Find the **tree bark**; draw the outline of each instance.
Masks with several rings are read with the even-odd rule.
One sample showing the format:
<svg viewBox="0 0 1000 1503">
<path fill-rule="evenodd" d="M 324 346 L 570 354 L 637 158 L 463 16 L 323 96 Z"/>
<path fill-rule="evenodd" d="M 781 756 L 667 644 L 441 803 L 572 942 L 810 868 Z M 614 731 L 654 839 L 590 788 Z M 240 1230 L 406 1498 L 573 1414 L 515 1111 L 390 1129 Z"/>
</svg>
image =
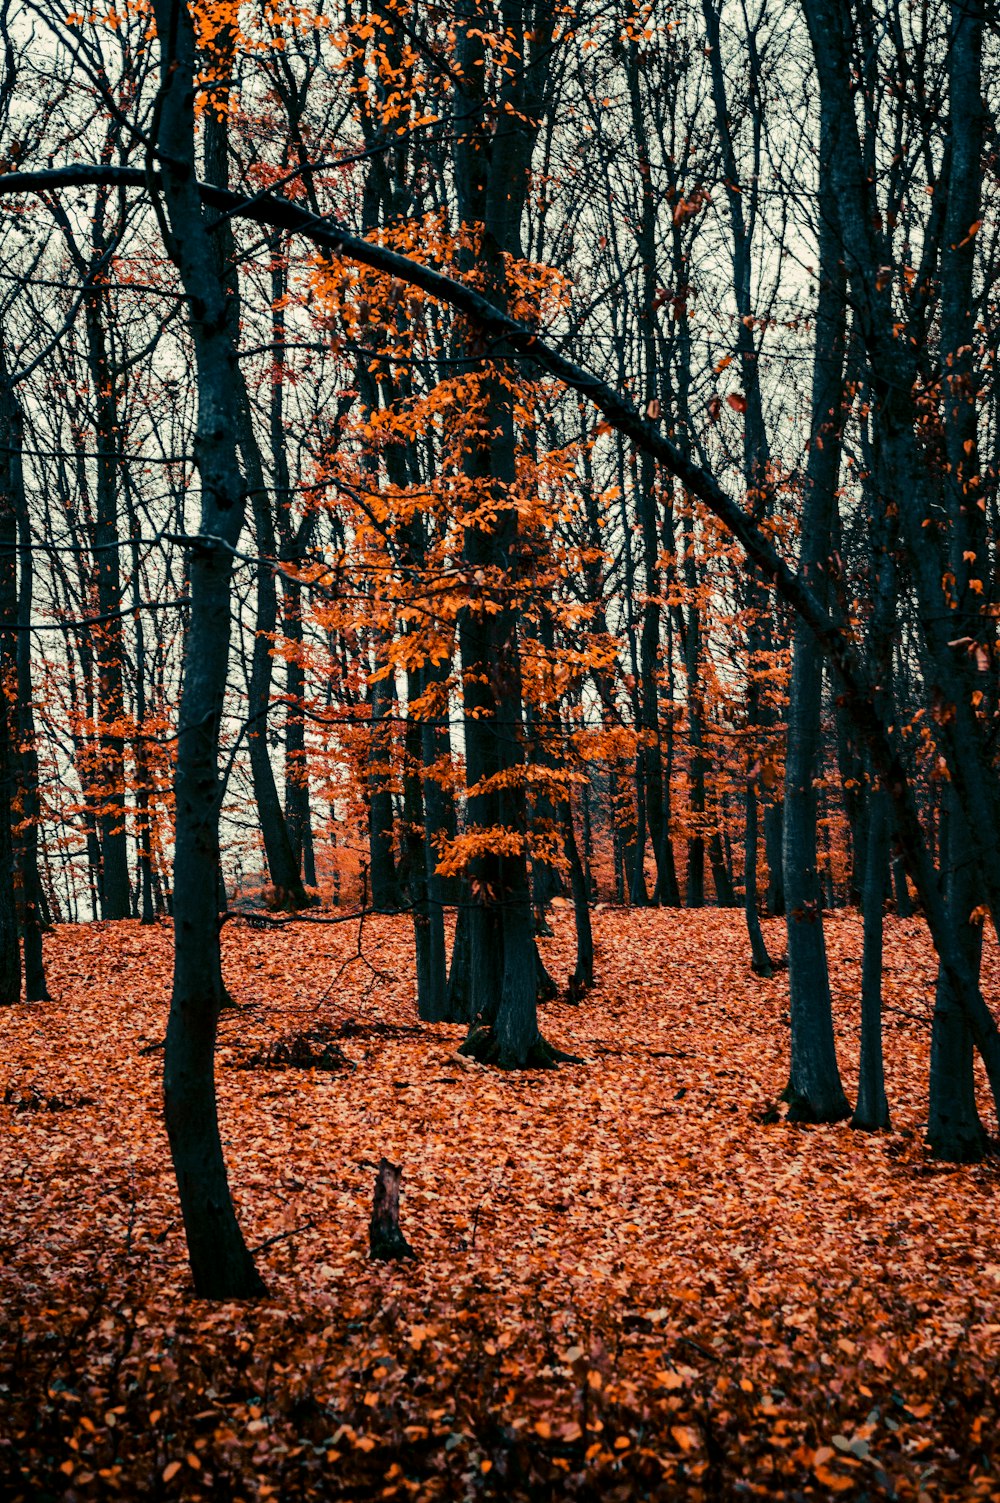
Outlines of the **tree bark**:
<svg viewBox="0 0 1000 1503">
<path fill-rule="evenodd" d="M 888 873 L 890 813 L 884 791 L 873 788 L 870 797 L 869 828 L 866 842 L 865 865 L 861 1010 L 861 1044 L 857 1103 L 850 1125 L 858 1130 L 875 1131 L 890 1128 L 890 1114 L 885 1090 L 882 1039 L 883 909 Z"/>
<path fill-rule="evenodd" d="M 0 367 L 0 1007 L 18 1003 L 21 996 L 21 960 L 15 892 L 15 849 L 13 823 L 16 786 L 17 728 L 15 689 L 17 666 L 17 516 L 16 493 L 21 445 L 21 413 L 7 375 L 5 360 Z"/>
<path fill-rule="evenodd" d="M 390 1261 L 415 1259 L 416 1255 L 404 1236 L 399 1225 L 399 1203 L 401 1191 L 402 1168 L 382 1157 L 375 1182 L 372 1213 L 369 1230 L 371 1260 Z"/>
<path fill-rule="evenodd" d="M 265 1291 L 235 1216 L 221 1143 L 214 1078 L 214 1048 L 222 994 L 218 902 L 220 869 L 218 756 L 220 723 L 225 697 L 230 628 L 230 584 L 233 556 L 243 523 L 246 490 L 237 460 L 237 358 L 224 278 L 199 199 L 194 168 L 194 28 L 184 0 L 154 0 L 160 51 L 160 88 L 157 144 L 163 165 L 163 195 L 169 229 L 166 243 L 187 295 L 198 382 L 198 416 L 195 454 L 201 485 L 200 533 L 189 541 L 191 604 L 178 725 L 174 883 L 174 979 L 165 1049 L 164 1082 L 165 1115 L 196 1294 L 219 1299 L 255 1298 Z"/>
<path fill-rule="evenodd" d="M 839 1120 L 849 1112 L 837 1062 L 818 870 L 816 781 L 820 760 L 823 654 L 813 632 L 798 618 L 793 629 L 792 668 L 788 720 L 783 854 L 791 1020 L 791 1062 L 788 1095 L 796 1115 L 806 1120 Z M 837 143 L 836 116 L 830 104 L 821 104 L 818 208 L 820 212 L 818 294 L 812 390 L 811 439 L 806 471 L 799 567 L 801 578 L 811 586 L 825 606 L 829 601 L 829 575 L 840 468 L 844 393 L 844 346 L 846 326 L 846 285 L 842 266 L 839 226 L 825 192 Z"/>
</svg>

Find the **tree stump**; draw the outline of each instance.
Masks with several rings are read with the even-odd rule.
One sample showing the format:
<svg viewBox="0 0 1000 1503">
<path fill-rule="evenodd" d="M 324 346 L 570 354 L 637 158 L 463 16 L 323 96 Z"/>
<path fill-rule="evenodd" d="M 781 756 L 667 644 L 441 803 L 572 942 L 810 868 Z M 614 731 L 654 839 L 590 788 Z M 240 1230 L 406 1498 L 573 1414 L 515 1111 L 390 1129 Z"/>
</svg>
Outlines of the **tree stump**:
<svg viewBox="0 0 1000 1503">
<path fill-rule="evenodd" d="M 417 1258 L 416 1254 L 403 1236 L 399 1223 L 399 1203 L 402 1169 L 382 1157 L 375 1182 L 373 1208 L 370 1224 L 370 1258 L 385 1261 Z"/>
</svg>

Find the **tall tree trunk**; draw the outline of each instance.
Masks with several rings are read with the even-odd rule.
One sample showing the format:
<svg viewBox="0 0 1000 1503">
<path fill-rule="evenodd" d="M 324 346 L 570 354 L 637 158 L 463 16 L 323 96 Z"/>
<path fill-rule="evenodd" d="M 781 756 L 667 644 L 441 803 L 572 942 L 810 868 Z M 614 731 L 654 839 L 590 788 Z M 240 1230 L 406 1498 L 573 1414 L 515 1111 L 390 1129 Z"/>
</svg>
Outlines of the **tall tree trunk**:
<svg viewBox="0 0 1000 1503">
<path fill-rule="evenodd" d="M 849 1113 L 837 1062 L 818 870 L 816 781 L 821 746 L 822 652 L 812 632 L 798 619 L 793 630 L 792 669 L 788 725 L 783 855 L 791 1019 L 791 1068 L 787 1094 L 795 1117 L 819 1121 L 839 1120 Z M 826 602 L 841 457 L 846 299 L 839 228 L 824 191 L 820 193 L 819 285 L 813 374 L 811 438 L 806 475 L 800 557 L 800 575 Z M 820 185 L 826 184 L 837 145 L 836 117 L 831 107 L 822 103 L 820 123 Z"/>
<path fill-rule="evenodd" d="M 869 825 L 866 843 L 863 918 L 864 925 L 861 1002 L 861 1044 L 857 1103 L 850 1125 L 854 1128 L 870 1131 L 890 1128 L 890 1116 L 884 1081 L 882 1026 L 883 909 L 888 873 L 890 813 L 884 790 L 873 788 L 870 797 Z"/>
<path fill-rule="evenodd" d="M 576 957 L 574 970 L 569 983 L 569 1000 L 577 1003 L 594 984 L 594 946 L 587 883 L 576 840 L 571 800 L 567 797 L 560 806 L 566 856 L 569 863 L 576 932 Z"/>
<path fill-rule="evenodd" d="M 369 680 L 369 698 L 371 722 L 367 767 L 367 792 L 369 831 L 369 862 L 370 900 L 373 908 L 381 912 L 395 912 L 399 909 L 400 899 L 394 847 L 394 823 L 392 793 L 392 717 L 396 700 L 392 679 L 372 676 Z M 386 642 L 380 637 L 376 645 L 375 669 L 378 674 L 386 667 L 379 649 L 385 650 Z"/>
<path fill-rule="evenodd" d="M 657 519 L 656 465 L 650 454 L 638 455 L 636 498 L 641 535 L 644 582 L 640 642 L 640 687 L 641 725 L 637 764 L 637 842 L 632 890 L 632 902 L 646 902 L 646 886 L 643 868 L 647 825 L 651 835 L 657 872 L 656 891 L 660 893 L 669 877 L 664 850 L 664 804 L 662 750 L 659 708 L 661 647 L 661 584 L 659 564 L 660 541 Z M 641 44 L 637 37 L 628 44 L 627 73 L 634 137 L 641 180 L 641 205 L 637 241 L 642 276 L 639 315 L 643 396 L 650 414 L 660 411 L 656 335 L 657 280 L 656 236 L 658 205 L 642 118 L 639 53 Z"/>
<path fill-rule="evenodd" d="M 97 818 L 100 832 L 102 916 L 106 919 L 127 919 L 131 910 L 125 802 L 124 649 L 121 614 L 122 594 L 119 553 L 117 476 L 121 438 L 118 418 L 117 375 L 108 344 L 108 288 L 103 269 L 107 250 L 103 233 L 104 207 L 108 190 L 100 190 L 95 216 L 91 267 L 86 282 L 84 303 L 88 341 L 88 362 L 95 403 L 96 503 L 93 542 L 97 588 L 97 610 L 103 621 L 92 629 L 98 673 L 98 715 L 101 764 Z"/>
<path fill-rule="evenodd" d="M 482 602 L 471 600 L 461 614 L 459 637 L 462 662 L 468 795 L 467 830 L 481 837 L 481 850 L 470 867 L 472 905 L 468 910 L 471 1007 L 477 1019 L 463 1048 L 508 1068 L 553 1061 L 554 1056 L 540 1038 L 537 1019 L 537 966 L 527 862 L 528 810 L 523 768 L 525 755 L 518 608 L 515 602 L 519 533 L 515 493 L 518 478 L 513 396 L 503 363 L 490 359 L 478 333 L 466 337 L 465 355 L 480 359 L 477 433 L 465 447 L 464 468 L 480 503 L 489 501 L 489 518 L 471 517 L 465 528 L 463 559 L 469 569 L 502 582 L 501 598 Z M 478 238 L 478 268 L 491 297 L 504 307 L 509 296 L 504 256 L 521 257 L 521 221 L 528 190 L 532 149 L 547 101 L 555 9 L 550 0 L 536 0 L 532 11 L 503 7 L 510 49 L 495 101 L 486 101 L 486 35 L 482 10 L 475 0 L 462 0 L 457 8 L 456 53 L 461 81 L 462 124 L 454 151 L 460 220 Z M 508 124 L 495 133 L 488 122 L 498 107 Z"/>
<path fill-rule="evenodd" d="M 433 779 L 425 774 L 433 762 L 433 727 L 410 716 L 407 721 L 405 742 L 404 799 L 405 860 L 403 870 L 413 917 L 416 959 L 418 1016 L 427 1022 L 466 1021 L 464 1015 L 454 1016 L 449 1012 L 443 904 L 431 834 L 436 828 L 436 808 L 433 791 Z M 410 706 L 419 698 L 425 686 L 425 671 L 416 668 L 407 674 L 407 696 Z"/>
<path fill-rule="evenodd" d="M 751 949 L 751 965 L 755 974 L 769 979 L 773 974 L 773 968 L 767 950 L 762 930 L 758 909 L 758 880 L 757 876 L 759 832 L 759 805 L 755 781 L 752 777 L 747 780 L 745 797 L 744 910 Z"/>
<path fill-rule="evenodd" d="M 11 528 L 5 510 L 10 506 L 14 515 L 16 549 L 9 561 L 15 577 L 4 582 L 5 609 L 16 609 L 17 638 L 8 644 L 16 659 L 16 714 L 8 706 L 8 739 L 17 738 L 8 750 L 20 797 L 19 832 L 14 838 L 15 860 L 20 880 L 23 941 L 24 994 L 27 1002 L 49 1000 L 44 968 L 42 934 L 47 922 L 38 858 L 40 817 L 39 776 L 33 696 L 31 623 L 33 592 L 32 538 L 22 459 L 23 447 L 23 412 L 9 377 L 3 341 L 0 333 L 0 487 L 6 532 Z"/>
<path fill-rule="evenodd" d="M 214 1077 L 214 1048 L 222 994 L 218 915 L 220 779 L 218 765 L 220 722 L 225 698 L 230 628 L 230 585 L 233 557 L 244 520 L 244 483 L 237 458 L 237 356 L 218 244 L 203 216 L 196 183 L 194 149 L 195 38 L 191 18 L 183 0 L 153 0 L 161 58 L 157 145 L 162 165 L 162 191 L 169 225 L 168 252 L 177 266 L 187 297 L 198 384 L 198 417 L 195 450 L 201 486 L 200 531 L 189 543 L 191 604 L 178 725 L 174 899 L 175 962 L 164 1069 L 165 1114 L 196 1294 L 225 1300 L 258 1296 L 265 1291 L 236 1219 L 221 1145 Z"/>
<path fill-rule="evenodd" d="M 293 910 L 308 906 L 298 859 L 280 801 L 268 741 L 273 661 L 272 653 L 277 623 L 276 542 L 274 518 L 264 471 L 263 456 L 254 426 L 250 398 L 242 368 L 237 367 L 236 400 L 239 447 L 246 473 L 257 542 L 257 576 L 256 613 L 249 685 L 247 741 L 252 784 L 270 880 L 275 890 L 279 906 Z M 226 120 L 210 112 L 205 127 L 205 179 L 220 187 L 228 187 L 229 163 L 228 129 Z M 231 231 L 224 227 L 218 232 L 223 238 L 222 275 L 226 283 L 231 321 L 238 327 L 241 308 L 239 280 L 235 264 Z M 283 347 L 277 338 L 271 388 L 279 391 L 283 374 Z M 285 456 L 279 413 L 277 436 L 272 430 L 272 449 Z M 287 507 L 289 498 L 278 491 L 278 507 Z M 279 245 L 272 244 L 272 257 L 280 261 Z"/>
<path fill-rule="evenodd" d="M 950 521 L 947 545 L 956 606 L 947 636 L 972 643 L 995 664 L 996 624 L 981 611 L 983 584 L 991 568 L 985 504 L 982 500 L 978 432 L 974 270 L 976 265 L 973 226 L 980 216 L 986 112 L 981 95 L 984 6 L 981 0 L 954 0 L 950 7 L 948 62 L 949 92 L 949 161 L 941 272 L 942 403 L 946 454 L 946 488 Z M 988 1141 L 976 1108 L 972 1038 L 955 984 L 939 972 L 932 1031 L 928 1144 L 935 1157 L 956 1162 L 981 1159 Z M 968 815 L 949 784 L 948 856 L 946 868 L 946 900 L 949 919 L 974 984 L 978 982 L 982 951 L 982 925 L 969 919 L 984 897 Z M 995 712 L 995 684 L 990 687 Z"/>
<path fill-rule="evenodd" d="M 17 592 L 17 513 L 16 494 L 21 446 L 21 415 L 4 362 L 0 366 L 0 1007 L 15 1004 L 21 997 L 21 961 L 15 893 L 15 851 L 13 824 L 16 791 L 17 723 L 14 688 L 16 682 L 18 609 Z"/>
<path fill-rule="evenodd" d="M 927 1142 L 933 1158 L 956 1163 L 980 1161 L 989 1141 L 976 1105 L 973 1042 L 960 995 L 943 970 L 939 967 L 932 1024 Z M 981 901 L 974 858 L 961 810 L 948 788 L 949 809 L 943 855 L 947 909 L 953 932 L 973 978 L 979 978 L 982 950 L 983 924 L 969 918 Z"/>
</svg>

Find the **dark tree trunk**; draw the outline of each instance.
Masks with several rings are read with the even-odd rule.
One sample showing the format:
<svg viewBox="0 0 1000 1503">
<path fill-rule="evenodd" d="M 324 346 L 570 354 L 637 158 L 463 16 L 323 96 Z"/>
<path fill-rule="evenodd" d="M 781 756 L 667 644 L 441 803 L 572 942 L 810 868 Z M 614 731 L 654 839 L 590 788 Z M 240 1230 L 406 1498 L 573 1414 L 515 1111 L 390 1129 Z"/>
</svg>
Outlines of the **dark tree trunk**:
<svg viewBox="0 0 1000 1503">
<path fill-rule="evenodd" d="M 932 1025 L 927 1143 L 934 1158 L 957 1163 L 980 1161 L 989 1141 L 976 1105 L 973 1040 L 959 996 L 943 970 L 939 968 Z M 947 834 L 942 853 L 946 875 L 946 901 L 952 930 L 973 978 L 979 978 L 982 950 L 982 924 L 968 920 L 980 901 L 974 859 L 962 815 L 949 791 Z"/>
<path fill-rule="evenodd" d="M 744 876 L 744 909 L 751 949 L 751 965 L 755 974 L 769 979 L 773 974 L 773 969 L 763 936 L 758 909 L 758 884 L 757 875 L 758 853 L 759 806 L 755 782 L 751 778 L 747 783 L 745 795 L 745 853 Z"/>
<path fill-rule="evenodd" d="M 468 601 L 460 620 L 468 794 L 466 832 L 480 836 L 481 849 L 469 866 L 472 902 L 468 910 L 470 1004 L 475 1020 L 462 1050 L 506 1068 L 553 1062 L 555 1056 L 541 1040 L 537 1019 L 537 962 L 527 861 L 528 811 L 524 774 L 525 746 L 518 609 L 512 585 L 517 579 L 521 537 L 514 495 L 518 477 L 514 405 L 507 368 L 490 354 L 477 331 L 464 330 L 462 355 L 477 361 L 477 430 L 464 449 L 463 468 L 479 502 L 490 501 L 489 519 L 470 518 L 465 527 L 463 559 L 470 571 L 504 581 L 499 599 Z M 463 127 L 457 137 L 454 155 L 459 215 L 478 236 L 478 268 L 491 297 L 504 307 L 508 297 L 505 255 L 521 258 L 521 221 L 529 187 L 532 150 L 547 103 L 554 7 L 546 0 L 536 5 L 532 26 L 527 14 L 507 22 L 514 43 L 494 101 L 485 99 L 486 47 L 478 5 L 465 0 L 457 8 L 455 54 L 459 67 Z M 495 132 L 489 123 L 498 106 L 508 122 L 503 131 Z"/>
<path fill-rule="evenodd" d="M 433 779 L 425 772 L 434 762 L 433 726 L 410 715 L 407 721 L 405 741 L 404 802 L 405 854 L 403 873 L 413 918 L 416 960 L 418 1016 L 425 1022 L 466 1021 L 464 1014 L 456 1017 L 449 1012 L 443 903 L 431 834 L 438 828 Z M 407 697 L 411 706 L 418 700 L 425 686 L 426 674 L 422 669 L 408 672 Z"/>
<path fill-rule="evenodd" d="M 219 832 L 219 726 L 225 698 L 230 628 L 230 577 L 244 512 L 244 482 L 237 460 L 237 355 L 218 247 L 203 216 L 195 179 L 193 111 L 196 42 L 190 15 L 181 0 L 155 0 L 161 83 L 157 146 L 161 155 L 163 196 L 169 223 L 168 251 L 178 268 L 187 296 L 198 383 L 198 423 L 195 450 L 201 486 L 201 532 L 190 542 L 190 614 L 178 726 L 174 900 L 175 965 L 164 1065 L 165 1114 L 196 1294 L 206 1298 L 231 1299 L 257 1297 L 265 1291 L 236 1219 L 220 1139 L 214 1076 L 214 1045 L 222 998 L 218 904 L 220 869 Z"/>
<path fill-rule="evenodd" d="M 632 883 L 632 903 L 647 903 L 644 861 L 647 826 L 651 835 L 656 866 L 656 891 L 659 896 L 669 884 L 672 865 L 665 860 L 663 764 L 659 706 L 659 676 L 661 660 L 660 549 L 655 462 L 648 453 L 638 456 L 636 498 L 641 540 L 644 583 L 639 654 L 641 722 L 637 769 L 637 842 Z M 640 84 L 640 43 L 637 37 L 629 43 L 626 63 L 634 140 L 641 182 L 641 206 L 637 237 L 642 283 L 638 310 L 644 399 L 650 412 L 659 410 L 659 384 L 656 330 L 657 284 L 660 273 L 657 261 L 656 235 L 659 199 L 653 179 L 643 118 Z"/>
<path fill-rule="evenodd" d="M 812 632 L 798 619 L 793 630 L 792 673 L 788 719 L 783 855 L 791 1019 L 791 1065 L 787 1095 L 795 1115 L 805 1120 L 832 1121 L 846 1117 L 849 1109 L 838 1070 L 818 868 L 816 780 L 821 749 L 822 652 Z M 821 217 L 819 284 L 812 398 L 812 434 L 807 467 L 800 560 L 801 575 L 826 602 L 840 466 L 846 302 L 839 230 L 831 207 Z M 830 107 L 822 105 L 820 124 L 820 181 L 826 183 L 837 144 L 836 120 Z"/>
<path fill-rule="evenodd" d="M 575 967 L 569 982 L 569 1000 L 577 1003 L 594 984 L 594 947 L 589 905 L 588 885 L 576 841 L 571 803 L 568 799 L 560 806 L 566 855 L 569 863 L 577 942 Z"/>
<path fill-rule="evenodd" d="M 376 911 L 390 913 L 399 910 L 400 898 L 394 847 L 394 824 L 391 781 L 392 771 L 392 719 L 395 697 L 391 679 L 376 677 L 369 680 L 369 697 L 371 724 L 367 770 L 369 834 L 369 873 L 371 904 Z M 381 657 L 376 653 L 376 672 L 384 667 Z"/>
<path fill-rule="evenodd" d="M 94 401 L 96 490 L 92 537 L 98 615 L 103 619 L 90 630 L 97 669 L 97 708 L 99 764 L 96 774 L 96 820 L 100 836 L 100 875 L 101 915 L 106 919 L 127 919 L 131 910 L 125 799 L 124 652 L 118 521 L 118 476 L 120 463 L 119 374 L 111 337 L 108 262 L 118 238 L 108 230 L 109 187 L 98 188 L 90 228 L 89 259 L 78 249 L 73 229 L 61 208 L 56 211 L 73 258 L 82 274 L 88 372 Z M 119 127 L 113 120 L 105 145 L 105 155 L 112 151 Z"/>
<path fill-rule="evenodd" d="M 896 912 L 900 918 L 907 919 L 913 916 L 913 907 L 907 880 L 905 864 L 897 854 L 893 854 L 891 862 L 892 883 Z"/>
<path fill-rule="evenodd" d="M 129 528 L 132 580 L 132 602 L 135 624 L 135 662 L 133 755 L 135 768 L 135 824 L 138 876 L 137 908 L 141 923 L 146 926 L 154 924 L 156 915 L 153 880 L 152 849 L 152 817 L 150 798 L 152 782 L 147 752 L 146 712 L 146 678 L 147 666 L 145 632 L 142 611 L 140 529 L 130 485 L 126 481 L 125 494 Z"/>
<path fill-rule="evenodd" d="M 784 800 L 771 798 L 764 807 L 765 851 L 768 865 L 768 881 L 765 900 L 766 911 L 770 917 L 782 917 L 785 912 L 784 880 L 783 875 L 783 848 Z"/>
<path fill-rule="evenodd" d="M 277 556 L 275 526 L 261 449 L 254 427 L 251 402 L 242 368 L 237 367 L 234 401 L 237 414 L 237 436 L 248 485 L 257 543 L 256 615 L 249 684 L 247 738 L 252 783 L 270 881 L 275 890 L 277 906 L 294 910 L 308 906 L 298 862 L 281 805 L 269 750 L 268 737 L 273 661 L 272 655 L 277 623 L 277 589 L 274 562 Z M 205 179 L 220 187 L 228 187 L 229 165 L 228 126 L 226 120 L 209 112 L 205 126 Z M 222 224 L 215 233 L 220 257 L 220 273 L 225 285 L 231 327 L 238 328 L 242 309 L 233 235 L 229 224 Z M 280 347 L 276 350 L 272 385 L 280 388 L 282 371 Z M 272 256 L 280 260 L 278 246 L 272 244 Z M 287 498 L 279 493 L 279 504 L 287 504 Z M 279 438 L 283 458 L 283 433 Z"/>
<path fill-rule="evenodd" d="M 309 512 L 297 528 L 293 526 L 292 500 L 293 494 L 287 452 L 284 413 L 287 271 L 285 257 L 277 246 L 272 259 L 271 287 L 273 368 L 269 420 L 281 560 L 291 569 L 281 573 L 284 635 L 289 646 L 286 664 L 285 781 L 285 827 L 296 876 L 296 903 L 300 894 L 308 902 L 301 884 L 315 889 L 316 881 L 305 714 L 306 676 L 304 659 L 303 588 L 293 571 L 301 562 L 314 517 Z M 338 417 L 348 410 L 342 399 Z"/>
<path fill-rule="evenodd" d="M 268 724 L 273 666 L 272 647 L 277 621 L 277 591 L 274 569 L 268 560 L 275 556 L 275 539 L 268 498 L 259 464 L 253 461 L 254 446 L 249 441 L 249 412 L 244 405 L 241 417 L 244 430 L 242 450 L 252 488 L 251 495 L 258 550 L 263 560 L 257 565 L 257 592 L 255 629 L 248 697 L 248 747 L 253 789 L 271 884 L 275 888 L 279 906 L 295 909 L 306 907 L 308 900 L 277 787 L 268 742 Z M 260 470 L 258 484 L 254 471 Z"/>
<path fill-rule="evenodd" d="M 714 829 L 709 841 L 708 850 L 717 906 L 727 908 L 736 908 L 738 903 L 729 866 L 718 829 Z"/>
<path fill-rule="evenodd" d="M 19 627 L 16 642 L 11 644 L 16 658 L 17 717 L 8 710 L 12 734 L 15 720 L 20 750 L 13 759 L 20 786 L 20 835 L 14 840 L 16 863 L 20 877 L 25 1001 L 50 1000 L 44 970 L 42 934 L 47 922 L 38 858 L 40 813 L 39 775 L 34 714 L 31 639 L 30 629 L 33 597 L 33 569 L 30 525 L 22 462 L 23 416 L 16 394 L 8 382 L 3 349 L 0 341 L 0 438 L 0 488 L 14 510 L 19 551 L 10 561 L 17 570 L 15 581 L 4 585 L 8 605 L 12 588 Z"/>
<path fill-rule="evenodd" d="M 287 708 L 285 734 L 285 819 L 297 871 L 308 885 L 314 886 L 316 879 L 311 817 L 309 773 L 305 734 L 306 720 L 304 709 L 306 692 L 302 606 L 302 588 L 298 580 L 283 574 L 283 631 L 289 645 L 286 669 L 286 690 Z M 389 795 L 389 854 L 391 859 L 391 795 Z M 394 900 L 386 894 L 387 907 L 398 907 L 398 891 Z M 390 686 L 388 710 L 391 714 L 393 701 Z"/>
<path fill-rule="evenodd" d="M 474 906 L 469 881 L 463 880 L 460 889 L 452 953 L 448 976 L 447 1007 L 449 1015 L 458 1021 L 473 1022 L 475 1017 L 473 1010 L 472 952 L 472 929 L 475 922 Z"/>
<path fill-rule="evenodd" d="M 4 365 L 0 369 L 0 1006 L 17 1004 L 21 996 L 21 962 L 15 894 L 15 850 L 12 826 L 16 788 L 17 722 L 13 689 L 16 681 L 18 605 L 17 596 L 17 515 L 16 494 L 21 443 L 21 414 Z"/>
<path fill-rule="evenodd" d="M 942 402 L 946 453 L 946 485 L 950 523 L 946 545 L 956 606 L 944 637 L 979 643 L 980 650 L 995 656 L 995 622 L 982 614 L 980 594 L 990 562 L 978 448 L 975 262 L 974 233 L 968 228 L 980 218 L 986 110 L 980 93 L 985 8 L 981 0 L 953 0 L 950 9 L 948 60 L 949 90 L 949 163 L 941 271 Z M 984 878 L 996 873 L 997 849 L 987 856 L 989 873 L 978 863 L 974 837 L 986 835 L 966 801 L 957 796 L 955 770 L 947 791 L 949 810 L 946 870 L 946 905 L 956 947 L 963 956 L 970 978 L 970 996 L 959 995 L 960 983 L 939 972 L 932 1032 L 928 1142 L 933 1156 L 958 1163 L 981 1159 L 988 1142 L 976 1108 L 972 1040 L 967 1018 L 979 978 L 982 952 L 982 925 L 969 919 L 989 890 Z M 962 759 L 975 763 L 977 724 L 970 723 L 969 684 L 951 684 L 943 673 L 938 680 L 966 721 Z M 979 762 L 988 787 L 996 788 L 996 766 L 988 752 Z"/>
<path fill-rule="evenodd" d="M 863 904 L 864 926 L 861 1003 L 861 1044 L 857 1103 L 850 1125 L 854 1128 L 871 1131 L 890 1128 L 890 1116 L 884 1081 L 882 1029 L 883 908 L 887 882 L 890 832 L 890 810 L 883 790 L 873 789 L 871 795 L 868 833 L 866 843 Z"/>
</svg>

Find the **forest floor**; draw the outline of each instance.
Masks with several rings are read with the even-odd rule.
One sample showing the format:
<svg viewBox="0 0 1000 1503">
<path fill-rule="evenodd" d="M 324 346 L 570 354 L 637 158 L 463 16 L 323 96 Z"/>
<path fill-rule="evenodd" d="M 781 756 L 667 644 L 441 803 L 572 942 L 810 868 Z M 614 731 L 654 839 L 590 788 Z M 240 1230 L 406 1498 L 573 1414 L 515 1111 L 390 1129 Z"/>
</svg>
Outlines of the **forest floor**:
<svg viewBox="0 0 1000 1503">
<path fill-rule="evenodd" d="M 169 991 L 171 930 L 127 923 L 58 928 L 46 942 L 53 1002 L 9 1009 L 0 1018 L 0 1495 L 2 1499 L 425 1499 L 1000 1498 L 1000 1249 L 997 1245 L 998 1161 L 957 1169 L 929 1161 L 923 1143 L 933 958 L 921 922 L 888 920 L 886 1046 L 892 1134 L 764 1121 L 788 1077 L 787 977 L 754 978 L 739 913 L 596 912 L 598 988 L 580 1005 L 543 1008 L 545 1034 L 586 1061 L 551 1072 L 498 1074 L 456 1056 L 462 1029 L 416 1024 L 409 921 L 384 917 L 351 924 L 256 930 L 236 921 L 223 930 L 225 972 L 239 1009 L 224 1015 L 218 1060 L 221 1112 L 234 1195 L 270 1292 L 259 1304 L 214 1306 L 192 1299 L 160 1105 L 161 1041 Z M 857 914 L 835 914 L 828 923 L 841 1057 L 849 1094 L 856 1080 L 861 928 Z M 383 1155 L 404 1167 L 402 1226 L 420 1261 L 382 1266 L 367 1260 L 374 1169 Z M 322 1025 L 353 1066 L 330 1070 L 239 1068 L 283 1037 Z M 542 953 L 556 978 L 566 978 L 573 951 L 572 914 L 560 911 Z M 1000 962 L 989 938 L 985 993 L 1000 1001 Z M 781 925 L 766 926 L 772 952 L 784 952 Z"/>
</svg>

